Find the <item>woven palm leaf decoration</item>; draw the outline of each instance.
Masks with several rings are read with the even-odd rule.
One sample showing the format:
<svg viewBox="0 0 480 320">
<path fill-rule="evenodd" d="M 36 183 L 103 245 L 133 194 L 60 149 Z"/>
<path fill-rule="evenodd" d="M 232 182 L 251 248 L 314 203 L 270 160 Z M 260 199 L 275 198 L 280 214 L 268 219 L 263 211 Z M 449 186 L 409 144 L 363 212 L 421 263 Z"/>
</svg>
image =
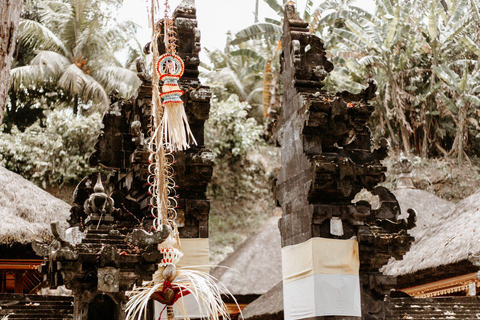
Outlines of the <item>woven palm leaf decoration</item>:
<svg viewBox="0 0 480 320">
<path fill-rule="evenodd" d="M 148 183 L 150 187 L 151 201 L 150 199 L 151 212 L 154 217 L 154 229 L 159 230 L 166 225 L 170 225 L 171 233 L 167 240 L 159 246 L 159 251 L 163 254 L 163 258 L 151 281 L 145 282 L 128 293 L 129 299 L 126 306 L 126 320 L 137 320 L 146 319 L 147 314 L 146 310 L 150 300 L 155 300 L 165 305 L 168 320 L 178 317 L 189 319 L 183 297 L 192 295 L 200 310 L 207 314 L 209 319 L 230 319 L 227 307 L 222 300 L 222 295 L 233 297 L 225 287 L 217 285 L 216 280 L 207 273 L 175 267 L 183 255 L 176 222 L 176 186 L 173 176 L 174 151 L 183 150 L 189 147 L 189 141 L 196 143 L 189 127 L 181 97 L 183 93 L 179 87 L 178 82 L 184 71 L 184 65 L 182 59 L 176 54 L 175 33 L 173 29 L 173 21 L 169 16 L 168 0 L 165 1 L 165 14 L 163 31 L 166 53 L 160 56 L 158 49 L 158 40 L 161 35 L 161 30 L 155 19 L 155 14 L 161 10 L 158 0 L 151 0 L 152 48 L 154 71 L 152 77 L 152 132 L 149 145 L 150 159 Z M 174 315 L 174 304 L 180 311 L 181 315 Z M 163 82 L 161 89 L 159 81 Z"/>
</svg>

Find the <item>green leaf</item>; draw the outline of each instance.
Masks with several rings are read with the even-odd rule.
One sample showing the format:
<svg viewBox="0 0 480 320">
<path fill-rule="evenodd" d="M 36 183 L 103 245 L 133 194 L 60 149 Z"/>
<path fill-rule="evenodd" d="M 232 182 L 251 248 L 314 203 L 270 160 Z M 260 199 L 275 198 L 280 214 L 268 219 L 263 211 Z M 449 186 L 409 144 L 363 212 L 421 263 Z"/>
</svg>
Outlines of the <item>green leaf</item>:
<svg viewBox="0 0 480 320">
<path fill-rule="evenodd" d="M 435 41 L 435 40 L 437 36 L 437 29 L 436 10 L 435 1 L 431 1 L 431 6 L 428 15 L 428 31 L 430 38 L 431 42 Z"/>
<path fill-rule="evenodd" d="M 453 71 L 445 65 L 442 65 L 438 67 L 437 66 L 433 66 L 433 68 L 438 77 L 442 79 L 446 84 L 454 90 L 456 89 L 456 85 L 460 80 L 458 75 Z"/>
<path fill-rule="evenodd" d="M 376 63 L 380 63 L 382 62 L 380 57 L 372 55 L 367 56 L 363 57 L 357 61 L 361 65 L 372 65 Z"/>
<path fill-rule="evenodd" d="M 448 25 L 455 25 L 466 13 L 466 8 L 468 4 L 468 0 L 457 0 L 453 3 L 457 5 L 456 6 L 452 6 L 450 12 L 450 18 L 447 24 Z"/>
<path fill-rule="evenodd" d="M 240 49 L 230 52 L 230 55 L 233 56 L 237 56 L 246 57 L 252 59 L 261 63 L 265 63 L 265 58 L 261 56 L 258 52 L 251 49 L 246 48 L 244 49 Z"/>
<path fill-rule="evenodd" d="M 391 2 L 389 1 L 391 0 L 376 0 L 376 4 L 382 9 L 383 9 L 384 13 L 388 14 L 392 16 L 394 15 L 394 10 Z"/>
<path fill-rule="evenodd" d="M 466 35 L 461 38 L 460 39 L 461 42 L 469 49 L 479 57 L 480 57 L 480 47 L 468 36 Z"/>
<path fill-rule="evenodd" d="M 352 33 L 354 33 L 357 37 L 361 39 L 364 44 L 368 47 L 375 50 L 380 51 L 380 50 L 373 40 L 372 40 L 364 30 L 354 23 L 350 21 L 345 21 L 346 26 L 350 29 Z"/>
<path fill-rule="evenodd" d="M 440 97 L 442 101 L 452 113 L 453 114 L 455 115 L 458 114 L 458 108 L 455 103 L 455 102 L 450 99 L 449 98 L 445 96 L 443 92 L 441 92 L 440 95 Z"/>
<path fill-rule="evenodd" d="M 231 43 L 234 45 L 238 44 L 254 39 L 261 39 L 280 40 L 283 32 L 281 27 L 277 25 L 269 23 L 258 23 L 250 26 L 240 31 L 235 35 L 235 39 Z"/>
<path fill-rule="evenodd" d="M 266 16 L 265 21 L 265 22 L 279 26 L 281 26 L 281 21 L 275 19 L 267 18 Z"/>
<path fill-rule="evenodd" d="M 480 98 L 479 98 L 476 96 L 468 94 L 465 94 L 465 100 L 470 103 L 476 107 L 480 107 Z"/>
<path fill-rule="evenodd" d="M 332 33 L 338 35 L 341 39 L 342 37 L 342 41 L 348 41 L 352 46 L 352 48 L 358 48 L 363 45 L 364 45 L 364 41 L 359 37 L 355 34 L 347 30 L 337 28 L 332 31 Z"/>
<path fill-rule="evenodd" d="M 264 2 L 272 8 L 278 14 L 283 17 L 284 13 L 284 9 L 283 6 L 278 3 L 277 0 L 264 0 Z"/>
<path fill-rule="evenodd" d="M 398 5 L 396 8 L 395 6 L 395 14 L 393 18 L 390 22 L 387 30 L 387 36 L 385 41 L 384 44 L 386 48 L 390 48 L 392 46 L 392 42 L 394 38 L 397 31 L 397 27 L 399 22 L 400 8 Z"/>
<path fill-rule="evenodd" d="M 458 84 L 459 92 L 461 93 L 465 92 L 466 87 L 468 82 L 468 68 L 469 67 L 465 66 L 463 76 L 461 80 Z"/>
<path fill-rule="evenodd" d="M 312 14 L 313 0 L 307 0 L 305 6 L 303 18 L 306 22 L 310 23 L 311 21 Z"/>
</svg>

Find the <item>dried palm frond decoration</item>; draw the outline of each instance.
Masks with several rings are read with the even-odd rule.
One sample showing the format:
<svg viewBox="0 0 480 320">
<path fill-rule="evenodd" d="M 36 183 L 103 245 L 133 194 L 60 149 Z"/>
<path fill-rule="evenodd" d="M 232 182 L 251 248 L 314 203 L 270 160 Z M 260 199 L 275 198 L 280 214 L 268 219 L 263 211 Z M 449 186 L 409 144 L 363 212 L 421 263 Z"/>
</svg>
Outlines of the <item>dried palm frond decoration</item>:
<svg viewBox="0 0 480 320">
<path fill-rule="evenodd" d="M 151 213 L 155 217 L 154 228 L 159 231 L 166 225 L 170 226 L 172 231 L 167 240 L 159 246 L 159 251 L 164 255 L 151 281 L 147 282 L 128 293 L 129 299 L 126 310 L 127 320 L 136 320 L 145 319 L 147 305 L 150 300 L 155 300 L 165 305 L 168 320 L 175 318 L 173 305 L 176 305 L 184 319 L 189 319 L 186 306 L 181 298 L 189 295 L 193 296 L 200 309 L 204 311 L 210 319 L 230 319 L 227 307 L 222 300 L 222 294 L 234 298 L 225 287 L 217 285 L 216 280 L 207 273 L 181 268 L 177 269 L 176 265 L 183 255 L 176 222 L 177 214 L 176 187 L 172 165 L 175 161 L 173 152 L 188 148 L 190 141 L 196 143 L 188 123 L 181 97 L 183 92 L 177 83 L 184 71 L 184 64 L 182 60 L 176 53 L 175 33 L 173 29 L 173 21 L 169 16 L 168 0 L 165 1 L 165 15 L 163 27 L 163 31 L 166 53 L 160 56 L 158 49 L 158 40 L 161 35 L 161 29 L 155 20 L 155 14 L 161 9 L 157 0 L 152 0 L 151 4 L 152 40 L 152 50 L 154 65 L 154 70 L 152 78 L 152 134 L 149 145 L 150 160 L 148 182 L 149 186 Z M 159 81 L 163 83 L 160 91 Z"/>
</svg>

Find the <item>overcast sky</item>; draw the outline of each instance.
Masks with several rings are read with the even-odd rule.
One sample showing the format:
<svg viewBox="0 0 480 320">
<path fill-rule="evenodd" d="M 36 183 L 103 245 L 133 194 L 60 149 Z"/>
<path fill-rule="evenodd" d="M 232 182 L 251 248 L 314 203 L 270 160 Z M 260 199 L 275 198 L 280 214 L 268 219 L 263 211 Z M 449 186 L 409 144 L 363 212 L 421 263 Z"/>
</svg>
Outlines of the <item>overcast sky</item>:
<svg viewBox="0 0 480 320">
<path fill-rule="evenodd" d="M 202 46 L 211 49 L 218 48 L 223 50 L 226 40 L 226 33 L 230 30 L 234 34 L 238 31 L 254 23 L 254 13 L 256 0 L 195 0 L 197 9 L 197 17 L 202 36 Z M 119 19 L 124 20 L 132 20 L 141 26 L 137 36 L 142 45 L 150 41 L 151 31 L 148 27 L 147 8 L 147 0 L 124 0 L 124 4 L 119 13 Z M 262 0 L 259 0 L 259 19 L 262 23 L 265 17 L 278 18 L 277 14 Z M 374 0 L 357 0 L 354 4 L 372 12 L 374 9 Z M 297 0 L 298 4 L 298 11 L 303 12 L 306 0 Z M 170 0 L 170 6 L 173 10 L 182 0 Z M 323 1 L 324 0 L 318 0 L 314 2 L 314 8 Z"/>
</svg>

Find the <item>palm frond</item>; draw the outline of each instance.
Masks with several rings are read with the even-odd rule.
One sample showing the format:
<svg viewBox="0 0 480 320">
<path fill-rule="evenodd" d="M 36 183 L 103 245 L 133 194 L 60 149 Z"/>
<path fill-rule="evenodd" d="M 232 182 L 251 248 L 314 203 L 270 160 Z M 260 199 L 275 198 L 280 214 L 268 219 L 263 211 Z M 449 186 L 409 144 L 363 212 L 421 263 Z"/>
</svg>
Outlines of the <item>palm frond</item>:
<svg viewBox="0 0 480 320">
<path fill-rule="evenodd" d="M 377 8 L 381 10 L 384 14 L 392 16 L 394 15 L 394 10 L 392 5 L 391 0 L 376 0 Z"/>
<path fill-rule="evenodd" d="M 128 98 L 137 90 L 141 83 L 140 79 L 138 78 L 137 73 L 131 70 L 122 67 L 114 66 L 105 66 L 107 67 L 102 67 L 92 72 L 92 76 L 100 83 L 101 83 L 106 90 L 108 92 L 112 90 L 117 89 L 122 97 Z"/>
<path fill-rule="evenodd" d="M 459 76 L 453 71 L 445 65 L 440 65 L 442 66 L 433 66 L 433 69 L 439 78 L 441 78 L 449 87 L 454 88 L 456 85 L 460 80 Z"/>
<path fill-rule="evenodd" d="M 345 23 L 349 30 L 359 38 L 362 40 L 362 41 L 368 48 L 373 49 L 380 51 L 380 50 L 374 40 L 360 27 L 356 24 L 350 21 L 346 21 Z"/>
<path fill-rule="evenodd" d="M 396 7 L 394 11 L 395 11 L 395 14 L 390 21 L 387 31 L 387 36 L 385 40 L 384 44 L 386 48 L 390 48 L 393 43 L 393 41 L 397 31 L 397 27 L 399 22 L 400 17 L 400 7 Z"/>
<path fill-rule="evenodd" d="M 109 100 L 107 94 L 103 86 L 92 77 L 86 74 L 74 64 L 67 66 L 64 71 L 58 82 L 58 86 L 69 92 L 74 96 L 80 96 L 84 102 L 92 100 L 99 103 L 103 112 L 109 106 Z"/>
<path fill-rule="evenodd" d="M 63 42 L 49 29 L 37 21 L 25 19 L 21 19 L 18 29 L 18 38 L 26 45 L 33 48 L 45 50 L 53 49 L 59 50 L 67 57 L 71 56 L 70 52 L 67 50 Z"/>
<path fill-rule="evenodd" d="M 464 94 L 466 95 L 464 96 L 466 101 L 472 104 L 476 107 L 480 107 L 480 98 L 477 96 L 468 94 Z"/>
<path fill-rule="evenodd" d="M 334 10 L 338 9 L 339 6 L 337 2 L 335 1 L 323 1 L 317 8 L 317 10 L 323 11 L 330 10 Z"/>
<path fill-rule="evenodd" d="M 62 73 L 66 66 L 70 64 L 70 61 L 64 56 L 56 52 L 52 51 L 38 51 L 37 55 L 34 57 L 30 63 L 30 65 L 37 65 L 43 68 L 48 74 L 52 76 L 57 77 Z"/>
<path fill-rule="evenodd" d="M 436 13 L 437 9 L 435 3 L 436 2 L 432 0 L 430 9 L 428 15 L 428 33 L 430 37 L 430 41 L 432 42 L 436 39 L 437 35 L 437 24 Z"/>
<path fill-rule="evenodd" d="M 10 70 L 10 80 L 11 86 L 13 90 L 18 91 L 23 86 L 27 88 L 35 87 L 45 80 L 45 76 L 44 69 L 37 65 L 30 65 L 26 66 L 18 67 Z"/>
</svg>

